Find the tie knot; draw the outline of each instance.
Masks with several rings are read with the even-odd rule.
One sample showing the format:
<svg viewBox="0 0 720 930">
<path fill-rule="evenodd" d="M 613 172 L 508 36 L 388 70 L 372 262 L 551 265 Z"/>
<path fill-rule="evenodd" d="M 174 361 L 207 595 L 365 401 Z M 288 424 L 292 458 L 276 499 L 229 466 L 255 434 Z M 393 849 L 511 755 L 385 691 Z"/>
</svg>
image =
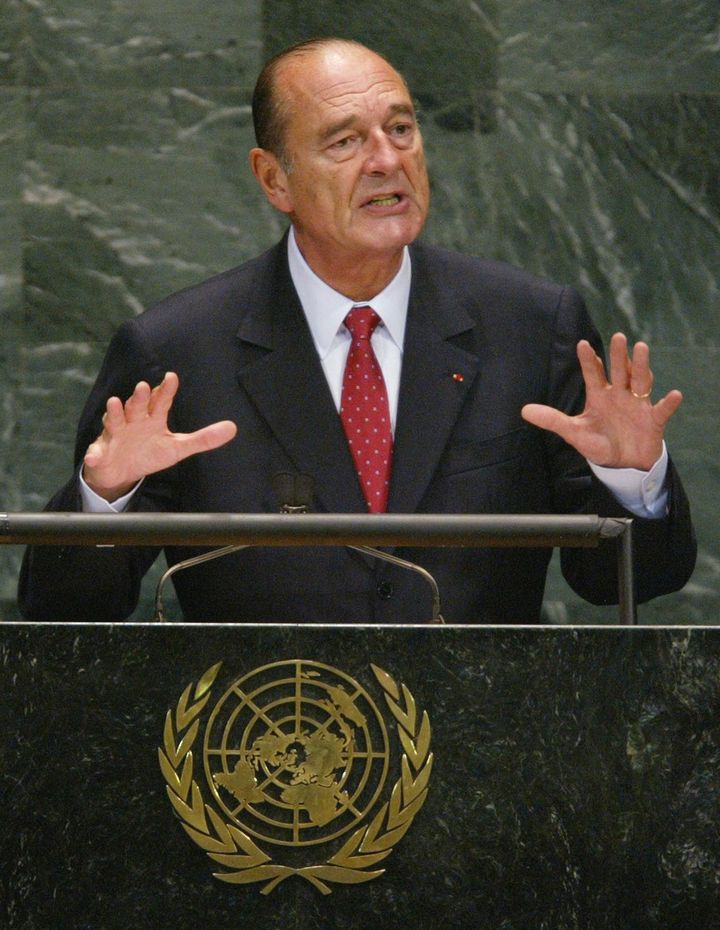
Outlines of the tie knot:
<svg viewBox="0 0 720 930">
<path fill-rule="evenodd" d="M 376 327 L 381 321 L 377 313 L 369 306 L 351 308 L 345 319 L 345 325 L 354 340 L 359 339 L 370 339 Z"/>
</svg>

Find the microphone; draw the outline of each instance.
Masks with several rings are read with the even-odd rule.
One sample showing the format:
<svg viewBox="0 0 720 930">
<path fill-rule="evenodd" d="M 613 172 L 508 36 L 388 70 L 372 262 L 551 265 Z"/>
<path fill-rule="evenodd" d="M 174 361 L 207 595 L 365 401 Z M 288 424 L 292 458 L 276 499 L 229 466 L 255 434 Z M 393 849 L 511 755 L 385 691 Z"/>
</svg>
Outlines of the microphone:
<svg viewBox="0 0 720 930">
<path fill-rule="evenodd" d="M 273 489 L 280 505 L 280 513 L 299 514 L 308 512 L 312 503 L 314 482 L 312 477 L 308 475 L 288 472 L 277 472 L 272 479 Z M 431 622 L 444 624 L 440 611 L 440 600 L 439 589 L 433 576 L 425 569 L 418 565 L 373 547 L 348 545 L 347 548 L 364 554 L 371 557 L 420 574 L 430 585 L 432 593 L 432 615 Z"/>
<path fill-rule="evenodd" d="M 307 513 L 313 497 L 313 480 L 311 476 L 286 472 L 280 472 L 275 474 L 271 480 L 273 490 L 280 504 L 280 512 L 290 514 Z M 167 569 L 158 582 L 155 595 L 155 610 L 152 622 L 164 623 L 168 621 L 162 602 L 162 592 L 165 585 L 173 575 L 180 571 L 251 547 L 247 545 L 228 545 L 179 562 Z"/>
<path fill-rule="evenodd" d="M 281 513 L 307 513 L 310 509 L 312 503 L 314 482 L 312 477 L 308 475 L 286 472 L 277 472 L 270 481 L 279 504 Z"/>
</svg>

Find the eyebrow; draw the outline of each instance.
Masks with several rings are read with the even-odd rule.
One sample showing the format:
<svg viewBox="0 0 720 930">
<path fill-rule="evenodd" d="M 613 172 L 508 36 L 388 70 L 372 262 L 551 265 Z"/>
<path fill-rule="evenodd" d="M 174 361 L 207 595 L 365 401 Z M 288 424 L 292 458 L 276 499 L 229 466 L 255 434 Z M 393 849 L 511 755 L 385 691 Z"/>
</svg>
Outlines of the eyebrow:
<svg viewBox="0 0 720 930">
<path fill-rule="evenodd" d="M 356 115 L 351 115 L 343 119 L 328 126 L 321 134 L 321 141 L 326 141 L 336 134 L 351 127 L 357 120 Z M 392 104 L 388 109 L 388 117 L 392 117 L 400 114 L 411 116 L 414 120 L 416 117 L 415 111 L 411 104 L 404 103 Z"/>
</svg>

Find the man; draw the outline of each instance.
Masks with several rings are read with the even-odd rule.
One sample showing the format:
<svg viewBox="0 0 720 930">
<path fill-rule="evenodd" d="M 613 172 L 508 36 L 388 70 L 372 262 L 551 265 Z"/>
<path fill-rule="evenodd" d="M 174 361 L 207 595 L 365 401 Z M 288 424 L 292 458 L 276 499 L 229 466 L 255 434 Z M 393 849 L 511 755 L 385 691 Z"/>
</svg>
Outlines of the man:
<svg viewBox="0 0 720 930">
<path fill-rule="evenodd" d="M 82 416 L 77 443 L 78 475 L 50 502 L 51 509 L 122 509 L 233 512 L 277 511 L 271 477 L 281 470 L 312 476 L 315 510 L 333 512 L 588 512 L 636 515 L 638 597 L 643 600 L 684 585 L 696 557 L 686 498 L 664 450 L 663 429 L 683 398 L 675 390 L 653 405 L 648 347 L 638 342 L 629 359 L 623 335 L 611 339 L 609 381 L 602 362 L 600 343 L 577 293 L 507 267 L 415 244 L 428 212 L 429 188 L 421 137 L 407 85 L 387 61 L 357 43 L 325 38 L 296 46 L 267 63 L 252 100 L 258 146 L 250 154 L 251 168 L 270 203 L 291 219 L 291 231 L 278 246 L 253 261 L 172 297 L 120 328 Z M 185 617 L 192 620 L 406 622 L 428 619 L 430 598 L 421 579 L 346 549 L 252 549 L 178 574 L 174 580 Z M 37 548 L 28 550 L 20 583 L 20 605 L 27 618 L 98 619 L 126 617 L 136 603 L 140 579 L 157 552 L 144 549 Z M 400 551 L 428 568 L 440 583 L 446 619 L 451 622 L 534 622 L 539 619 L 548 550 L 444 550 Z M 597 551 L 569 550 L 562 556 L 565 575 L 577 591 L 597 603 L 617 598 L 612 546 Z M 166 552 L 170 564 L 194 553 L 177 547 Z"/>
</svg>

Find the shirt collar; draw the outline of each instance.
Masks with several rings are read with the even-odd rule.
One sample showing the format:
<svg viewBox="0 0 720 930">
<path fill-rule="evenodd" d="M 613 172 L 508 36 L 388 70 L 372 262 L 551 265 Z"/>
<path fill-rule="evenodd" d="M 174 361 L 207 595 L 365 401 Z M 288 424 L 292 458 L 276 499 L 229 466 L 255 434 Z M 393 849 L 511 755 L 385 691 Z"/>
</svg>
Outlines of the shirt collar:
<svg viewBox="0 0 720 930">
<path fill-rule="evenodd" d="M 353 306 L 363 306 L 369 303 L 382 320 L 388 333 L 402 353 L 411 281 L 411 263 L 409 251 L 405 246 L 400 269 L 385 289 L 368 302 L 357 303 L 333 289 L 315 274 L 301 254 L 291 226 L 288 238 L 288 258 L 290 274 L 309 326 L 316 349 L 322 360 L 327 355 L 338 332 L 341 328 L 346 315 Z"/>
</svg>

